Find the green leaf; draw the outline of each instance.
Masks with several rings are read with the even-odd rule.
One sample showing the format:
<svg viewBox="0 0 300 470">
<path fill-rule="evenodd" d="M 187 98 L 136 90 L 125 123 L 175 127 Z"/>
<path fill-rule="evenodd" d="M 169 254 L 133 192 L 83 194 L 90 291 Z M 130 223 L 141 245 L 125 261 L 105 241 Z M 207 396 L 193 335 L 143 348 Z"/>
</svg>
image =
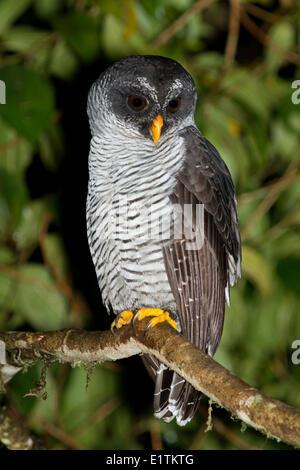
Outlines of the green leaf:
<svg viewBox="0 0 300 470">
<path fill-rule="evenodd" d="M 26 187 L 23 181 L 20 177 L 0 168 L 0 239 L 6 238 L 11 236 L 15 228 L 18 224 L 20 222 L 22 211 L 27 201 L 28 196 Z"/>
<path fill-rule="evenodd" d="M 1 105 L 1 113 L 6 122 L 31 141 L 35 142 L 43 132 L 49 124 L 51 115 L 54 110 L 54 92 L 51 84 L 47 79 L 34 71 L 20 66 L 12 66 L 6 68 L 0 69 L 0 77 L 6 84 L 6 105 Z"/>
<path fill-rule="evenodd" d="M 201 69 L 205 69 L 209 70 L 213 68 L 221 68 L 223 64 L 223 58 L 221 54 L 214 52 L 204 52 L 202 53 L 197 55 L 194 60 L 193 65 L 198 68 Z"/>
<path fill-rule="evenodd" d="M 53 22 L 55 26 L 70 46 L 84 62 L 90 62 L 98 56 L 100 49 L 100 40 L 99 36 L 100 32 L 100 28 L 96 19 L 82 11 L 80 12 L 72 12 L 67 15 L 60 17 Z"/>
<path fill-rule="evenodd" d="M 13 128 L 6 124 L 4 120 L 0 118 L 0 167 L 5 169 L 11 173 L 23 176 L 26 169 L 32 160 L 32 154 L 33 152 L 32 145 L 19 135 L 17 133 Z"/>
<path fill-rule="evenodd" d="M 16 285 L 15 281 L 11 278 L 0 271 L 0 311 L 2 314 L 1 310 L 8 308 L 10 308 L 14 300 L 15 285 Z"/>
<path fill-rule="evenodd" d="M 249 280 L 255 284 L 263 295 L 267 295 L 270 293 L 272 285 L 272 273 L 267 261 L 263 258 L 259 252 L 249 246 L 244 246 L 242 250 L 242 269 L 243 275 Z"/>
<path fill-rule="evenodd" d="M 43 19 L 47 19 L 52 17 L 64 6 L 62 1 L 60 0 L 35 0 L 34 3 L 34 9 L 37 15 Z"/>
<path fill-rule="evenodd" d="M 56 42 L 53 48 L 52 53 L 50 67 L 50 72 L 54 75 L 60 78 L 65 79 L 70 79 L 74 75 L 78 68 L 78 61 L 75 55 L 71 49 L 66 43 L 64 39 L 59 38 Z"/>
<path fill-rule="evenodd" d="M 102 367 L 96 367 L 93 371 L 87 390 L 86 387 L 86 372 L 83 368 L 76 367 L 71 371 L 60 403 L 61 409 L 61 416 L 66 425 L 65 429 L 69 432 L 76 432 L 79 426 L 85 423 L 90 416 L 102 405 L 108 400 L 117 394 L 118 386 L 118 375 L 115 373 Z M 100 420 L 101 431 L 99 432 L 100 436 L 110 425 L 110 420 Z"/>
<path fill-rule="evenodd" d="M 0 264 L 7 264 L 14 263 L 16 260 L 16 256 L 14 252 L 10 249 L 7 247 L 3 245 L 0 245 Z"/>
<path fill-rule="evenodd" d="M 62 238 L 58 234 L 50 233 L 45 236 L 45 243 L 44 247 L 46 252 L 46 256 L 50 263 L 54 266 L 57 272 L 62 278 L 66 278 L 68 267 L 66 255 Z"/>
<path fill-rule="evenodd" d="M 14 308 L 17 314 L 21 315 L 26 322 L 33 328 L 37 330 L 49 330 L 60 329 L 68 326 L 68 304 L 65 298 L 58 289 L 46 267 L 40 264 L 34 263 L 27 263 L 17 269 L 1 274 L 2 279 L 0 283 L 0 288 L 2 284 L 8 291 L 10 285 L 14 284 Z"/>
<path fill-rule="evenodd" d="M 262 80 L 257 79 L 254 74 L 250 74 L 245 70 L 241 69 L 237 69 L 225 77 L 222 85 L 230 97 L 238 101 L 241 105 L 245 107 L 249 113 L 253 113 L 255 117 L 261 121 L 268 118 L 271 105 L 272 104 L 270 87 L 267 88 Z"/>
<path fill-rule="evenodd" d="M 288 290 L 292 290 L 298 295 L 300 296 L 300 285 L 299 281 L 300 277 L 300 259 L 296 258 L 287 258 L 281 259 L 278 263 L 277 270 L 280 277 Z"/>
<path fill-rule="evenodd" d="M 11 28 L 3 35 L 3 44 L 8 50 L 16 52 L 25 53 L 29 52 L 37 47 L 39 43 L 43 42 L 48 38 L 50 33 L 46 31 L 40 30 L 36 28 L 31 27 L 22 25 Z"/>
<path fill-rule="evenodd" d="M 37 397 L 29 396 L 24 399 L 24 395 L 28 393 L 36 384 L 40 378 L 41 368 L 41 364 L 36 364 L 26 370 L 22 371 L 13 377 L 12 381 L 11 394 L 13 400 L 16 405 L 17 409 L 24 413 L 32 411 L 37 404 L 39 400 Z"/>
<path fill-rule="evenodd" d="M 55 123 L 51 123 L 47 132 L 43 134 L 39 140 L 39 145 L 40 157 L 42 161 L 47 169 L 53 172 L 57 171 L 61 162 L 62 157 L 63 153 L 63 146 L 61 128 Z"/>
<path fill-rule="evenodd" d="M 272 26 L 269 32 L 269 35 L 274 42 L 284 50 L 288 50 L 292 47 L 295 37 L 294 26 L 286 21 L 282 21 Z M 284 54 L 279 53 L 276 49 L 272 47 L 268 47 L 266 50 L 266 68 L 268 72 L 272 73 L 276 72 L 281 65 L 285 63 L 286 59 Z"/>
<path fill-rule="evenodd" d="M 22 15 L 22 14 L 29 6 L 32 2 L 32 0 L 1 0 L 0 5 L 0 35 L 11 26 L 18 17 Z"/>
<path fill-rule="evenodd" d="M 35 200 L 29 202 L 25 207 L 24 205 L 22 212 L 20 222 L 16 228 L 14 235 L 14 239 L 16 243 L 18 248 L 22 250 L 38 241 L 39 234 L 43 220 L 43 216 L 45 212 L 45 203 L 41 200 Z"/>
</svg>

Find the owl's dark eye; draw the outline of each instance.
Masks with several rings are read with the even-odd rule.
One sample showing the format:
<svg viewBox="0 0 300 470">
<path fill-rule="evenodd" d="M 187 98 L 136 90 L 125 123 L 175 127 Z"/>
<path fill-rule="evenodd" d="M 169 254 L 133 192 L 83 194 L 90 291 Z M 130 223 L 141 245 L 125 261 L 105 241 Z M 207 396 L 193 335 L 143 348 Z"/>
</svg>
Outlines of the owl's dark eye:
<svg viewBox="0 0 300 470">
<path fill-rule="evenodd" d="M 148 101 L 144 97 L 140 96 L 132 95 L 128 97 L 127 101 L 128 105 L 132 110 L 137 111 L 141 111 L 147 109 L 148 105 Z"/>
<path fill-rule="evenodd" d="M 173 113 L 177 112 L 181 105 L 181 98 L 179 97 L 176 98 L 171 100 L 168 104 L 167 110 L 172 113 Z"/>
</svg>

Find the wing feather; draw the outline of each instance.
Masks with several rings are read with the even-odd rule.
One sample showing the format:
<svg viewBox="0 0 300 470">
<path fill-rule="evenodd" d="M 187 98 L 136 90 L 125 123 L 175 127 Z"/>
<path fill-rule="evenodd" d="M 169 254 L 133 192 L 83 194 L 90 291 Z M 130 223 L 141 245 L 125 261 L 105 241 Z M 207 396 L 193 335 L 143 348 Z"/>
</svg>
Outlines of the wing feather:
<svg viewBox="0 0 300 470">
<path fill-rule="evenodd" d="M 180 239 L 173 240 L 163 248 L 166 271 L 177 306 L 177 313 L 183 335 L 200 349 L 211 355 L 215 353 L 221 338 L 223 327 L 225 307 L 225 300 L 230 285 L 234 284 L 240 275 L 241 249 L 236 200 L 233 183 L 228 169 L 213 145 L 207 141 L 195 127 L 188 127 L 182 134 L 185 140 L 186 150 L 184 165 L 177 179 L 177 183 L 170 198 L 173 203 L 182 208 L 184 216 L 184 227 L 192 228 L 193 232 L 197 233 L 197 205 L 204 204 L 204 237 L 202 246 L 195 249 L 190 249 L 190 239 L 184 236 Z M 163 404 L 159 401 L 159 389 L 156 393 L 155 403 L 161 414 L 166 411 L 169 420 L 170 412 L 177 418 L 178 424 L 184 424 L 192 418 L 196 410 L 201 394 L 174 373 L 171 384 L 177 382 L 178 386 L 170 389 L 168 401 L 165 390 Z M 185 205 L 192 205 L 192 212 L 186 216 Z M 161 373 L 171 373 L 167 370 Z M 168 376 L 169 383 L 172 378 Z"/>
</svg>

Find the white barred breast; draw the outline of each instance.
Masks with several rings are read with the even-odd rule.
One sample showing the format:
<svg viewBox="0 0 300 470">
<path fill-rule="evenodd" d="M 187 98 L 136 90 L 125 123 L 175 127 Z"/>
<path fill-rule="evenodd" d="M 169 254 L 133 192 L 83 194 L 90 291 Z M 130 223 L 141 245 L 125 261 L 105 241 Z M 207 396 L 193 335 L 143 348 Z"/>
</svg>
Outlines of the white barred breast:
<svg viewBox="0 0 300 470">
<path fill-rule="evenodd" d="M 134 310 L 143 307 L 160 307 L 176 312 L 176 304 L 170 287 L 165 268 L 162 250 L 162 244 L 167 242 L 171 235 L 174 222 L 173 206 L 169 199 L 176 182 L 175 178 L 179 171 L 183 160 L 184 142 L 178 135 L 161 140 L 156 146 L 150 141 L 131 139 L 123 136 L 113 139 L 104 135 L 92 137 L 89 158 L 89 181 L 87 207 L 88 240 L 103 300 L 108 309 L 110 304 L 115 314 L 125 309 Z"/>
</svg>

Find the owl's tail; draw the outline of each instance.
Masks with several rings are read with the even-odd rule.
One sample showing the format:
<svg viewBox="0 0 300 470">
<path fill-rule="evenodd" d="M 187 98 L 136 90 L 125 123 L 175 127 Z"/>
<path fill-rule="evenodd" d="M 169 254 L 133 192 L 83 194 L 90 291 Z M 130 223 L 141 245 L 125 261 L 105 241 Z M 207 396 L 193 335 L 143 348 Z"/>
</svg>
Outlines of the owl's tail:
<svg viewBox="0 0 300 470">
<path fill-rule="evenodd" d="M 187 424 L 193 417 L 197 409 L 202 394 L 199 392 L 183 378 L 163 364 L 158 362 L 153 356 L 146 355 L 148 356 L 143 356 L 143 361 L 148 371 L 155 381 L 154 402 L 154 413 L 155 417 L 162 419 L 166 422 L 169 422 L 175 418 L 178 425 L 183 426 Z"/>
</svg>

